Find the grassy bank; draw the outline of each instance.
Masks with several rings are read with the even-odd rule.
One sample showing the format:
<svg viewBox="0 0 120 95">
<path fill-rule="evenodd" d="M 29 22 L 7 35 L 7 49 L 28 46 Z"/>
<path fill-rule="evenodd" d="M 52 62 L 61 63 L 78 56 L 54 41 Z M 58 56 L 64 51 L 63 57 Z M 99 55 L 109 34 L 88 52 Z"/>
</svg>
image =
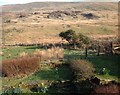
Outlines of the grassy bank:
<svg viewBox="0 0 120 95">
<path fill-rule="evenodd" d="M 120 75 L 118 71 L 119 64 L 120 60 L 118 55 L 104 55 L 96 56 L 96 54 L 91 55 L 91 54 L 86 58 L 84 54 L 85 52 L 82 50 L 64 50 L 64 55 L 65 61 L 69 59 L 85 59 L 91 62 L 96 70 L 95 75 L 101 79 L 106 80 L 114 80 L 120 82 Z M 21 82 L 25 84 L 26 85 L 33 83 L 33 84 L 37 82 L 39 83 L 49 81 L 57 81 L 62 80 L 60 81 L 70 80 L 72 78 L 72 74 L 71 69 L 66 66 L 63 66 L 51 68 L 48 64 L 44 64 L 44 62 L 43 61 L 41 69 L 39 70 L 35 73 L 20 79 L 14 78 L 2 78 L 2 83 L 3 87 L 8 86 L 13 86 L 18 87 L 18 86 Z M 11 58 L 15 58 L 18 57 L 21 52 L 27 52 L 28 54 L 32 54 L 35 50 L 36 49 L 43 49 L 43 48 L 32 46 L 22 46 L 20 47 L 9 47 L 9 49 L 3 49 L 4 54 L 3 59 L 8 59 L 8 57 L 7 57 L 9 53 L 11 54 Z M 26 88 L 27 89 L 23 89 L 23 92 L 27 93 L 32 92 L 30 89 Z M 107 73 L 105 74 L 100 74 L 104 67 L 105 69 L 106 67 Z"/>
</svg>

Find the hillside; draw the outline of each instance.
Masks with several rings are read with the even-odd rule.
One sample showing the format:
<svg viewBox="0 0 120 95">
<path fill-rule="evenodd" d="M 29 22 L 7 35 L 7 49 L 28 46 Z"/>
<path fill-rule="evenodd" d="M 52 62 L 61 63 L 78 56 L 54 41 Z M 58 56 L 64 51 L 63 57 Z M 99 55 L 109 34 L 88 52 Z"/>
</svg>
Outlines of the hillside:
<svg viewBox="0 0 120 95">
<path fill-rule="evenodd" d="M 2 22 L 0 24 L 2 27 L 2 38 L 0 38 L 2 41 L 2 49 L 0 52 L 1 57 L 0 57 L 2 69 L 0 69 L 2 86 L 0 89 L 2 95 L 6 94 L 10 95 L 9 93 L 13 94 L 18 93 L 32 93 L 52 95 L 56 93 L 60 94 L 69 93 L 83 94 L 97 95 L 97 93 L 101 93 L 108 94 L 113 93 L 118 95 L 120 86 L 120 75 L 118 71 L 119 64 L 120 60 L 120 44 L 116 41 L 118 37 L 118 3 L 83 3 L 79 2 L 73 3 L 68 3 L 38 2 L 33 3 L 23 4 L 7 5 L 3 6 L 3 11 L 0 15 Z M 66 40 L 61 39 L 61 37 L 66 38 Z M 69 30 L 72 29 L 73 31 Z"/>
<path fill-rule="evenodd" d="M 33 3 L 24 4 L 8 5 L 2 6 L 3 8 L 3 14 L 2 12 L 3 20 L 3 43 L 8 44 L 17 44 L 22 43 L 26 44 L 37 43 L 53 43 L 60 42 L 61 39 L 60 39 L 58 35 L 61 31 L 65 31 L 69 29 L 72 29 L 78 32 L 80 32 L 86 35 L 95 39 L 102 38 L 111 38 L 109 39 L 116 37 L 118 33 L 118 7 L 117 3 L 85 3 L 81 2 L 68 3 L 64 3 L 56 2 L 58 3 L 49 2 L 51 3 L 45 2 L 35 2 Z"/>
<path fill-rule="evenodd" d="M 117 10 L 117 3 L 97 3 L 93 2 L 95 3 L 90 2 L 92 3 L 78 2 L 68 2 L 70 3 L 64 2 L 36 2 L 32 3 L 22 4 L 8 5 L 4 5 L 3 8 L 3 12 L 18 11 L 32 11 L 36 9 L 41 9 L 46 10 L 44 9 L 51 10 L 63 10 L 70 9 L 74 10 L 72 9 L 88 10 L 92 10 L 97 11 L 97 10 L 101 11 L 104 10 L 102 11 L 107 10 Z"/>
</svg>

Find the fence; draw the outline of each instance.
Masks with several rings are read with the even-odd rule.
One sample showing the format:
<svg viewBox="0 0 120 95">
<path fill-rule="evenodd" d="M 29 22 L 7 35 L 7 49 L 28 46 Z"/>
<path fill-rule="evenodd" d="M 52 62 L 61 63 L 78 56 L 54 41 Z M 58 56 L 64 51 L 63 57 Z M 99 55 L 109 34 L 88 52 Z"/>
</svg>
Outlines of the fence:
<svg viewBox="0 0 120 95">
<path fill-rule="evenodd" d="M 110 55 L 116 54 L 120 54 L 120 44 L 118 42 L 114 42 L 110 41 L 112 42 L 106 41 L 99 42 L 97 41 L 92 43 L 91 44 L 91 45 L 85 47 L 85 54 L 86 58 L 92 51 L 92 53 L 97 55 L 98 56 L 102 54 L 106 54 L 107 55 L 112 54 Z"/>
</svg>

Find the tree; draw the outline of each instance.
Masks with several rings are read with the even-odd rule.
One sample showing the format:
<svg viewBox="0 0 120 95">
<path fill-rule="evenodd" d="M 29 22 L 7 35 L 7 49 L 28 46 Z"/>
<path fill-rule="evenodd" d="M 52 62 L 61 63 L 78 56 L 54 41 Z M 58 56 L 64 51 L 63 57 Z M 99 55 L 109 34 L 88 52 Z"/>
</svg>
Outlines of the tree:
<svg viewBox="0 0 120 95">
<path fill-rule="evenodd" d="M 80 33 L 78 35 L 79 41 L 81 41 L 81 43 L 85 44 L 89 44 L 90 43 L 90 39 L 86 36 Z"/>
<path fill-rule="evenodd" d="M 71 30 L 66 30 L 68 31 L 62 32 L 58 35 L 63 39 L 66 39 L 71 45 L 73 42 L 73 36 L 75 36 L 75 31 Z"/>
<path fill-rule="evenodd" d="M 68 41 L 70 45 L 74 46 L 74 48 L 77 46 L 81 46 L 85 44 L 89 44 L 90 43 L 90 39 L 86 36 L 80 33 L 78 34 L 74 33 L 76 32 L 74 31 L 70 29 L 71 30 L 64 31 L 66 32 L 62 32 L 58 35 L 63 39 L 64 39 Z"/>
</svg>

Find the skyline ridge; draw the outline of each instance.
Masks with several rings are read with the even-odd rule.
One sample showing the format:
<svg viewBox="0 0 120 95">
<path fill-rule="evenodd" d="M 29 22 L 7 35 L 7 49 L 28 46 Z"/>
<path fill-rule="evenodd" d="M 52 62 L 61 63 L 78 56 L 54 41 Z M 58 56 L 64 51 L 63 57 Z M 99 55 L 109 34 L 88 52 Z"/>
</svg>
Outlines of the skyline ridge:
<svg viewBox="0 0 120 95">
<path fill-rule="evenodd" d="M 119 0 L 18 0 L 20 1 L 16 0 L 9 1 L 7 0 L 1 0 L 0 3 L 0 5 L 4 5 L 15 4 L 23 4 L 35 2 L 119 2 Z"/>
</svg>

